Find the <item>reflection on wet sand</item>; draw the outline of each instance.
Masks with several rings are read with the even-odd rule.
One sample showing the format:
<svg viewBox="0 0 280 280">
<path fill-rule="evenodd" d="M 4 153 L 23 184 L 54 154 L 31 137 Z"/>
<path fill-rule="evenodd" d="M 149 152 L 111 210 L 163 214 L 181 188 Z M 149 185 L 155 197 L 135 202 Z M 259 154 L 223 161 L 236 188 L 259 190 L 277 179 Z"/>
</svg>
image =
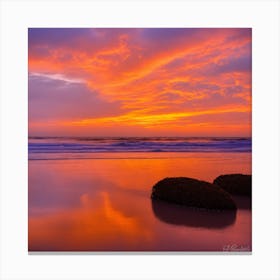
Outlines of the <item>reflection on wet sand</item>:
<svg viewBox="0 0 280 280">
<path fill-rule="evenodd" d="M 236 211 L 229 210 L 221 211 L 209 211 L 198 209 L 190 208 L 161 201 L 157 200 L 151 200 L 152 209 L 154 214 L 159 220 L 169 224 L 176 225 L 194 227 L 199 227 L 211 229 L 225 228 L 235 223 L 236 217 Z"/>
<path fill-rule="evenodd" d="M 148 229 L 143 227 L 135 217 L 127 215 L 113 206 L 109 192 L 101 192 L 93 198 L 88 194 L 83 194 L 80 198 L 80 203 L 79 207 L 67 210 L 56 212 L 41 216 L 29 217 L 29 251 L 109 251 L 128 250 L 136 244 L 140 243 L 140 239 L 149 239 L 150 233 Z"/>
</svg>

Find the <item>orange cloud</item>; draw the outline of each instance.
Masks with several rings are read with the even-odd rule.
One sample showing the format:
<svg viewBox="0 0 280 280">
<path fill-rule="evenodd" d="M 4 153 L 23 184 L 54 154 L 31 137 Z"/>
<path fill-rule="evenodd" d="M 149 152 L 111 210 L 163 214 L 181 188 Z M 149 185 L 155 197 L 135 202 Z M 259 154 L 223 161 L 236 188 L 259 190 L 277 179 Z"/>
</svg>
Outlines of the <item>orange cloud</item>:
<svg viewBox="0 0 280 280">
<path fill-rule="evenodd" d="M 115 124 L 127 125 L 127 135 L 131 126 L 141 127 L 162 124 L 176 127 L 178 119 L 198 115 L 221 114 L 229 112 L 251 112 L 251 29 L 225 29 L 123 29 L 92 29 L 80 31 L 81 37 L 77 30 L 75 35 L 67 37 L 64 41 L 50 33 L 49 38 L 44 36 L 44 32 L 55 32 L 41 29 L 43 39 L 38 35 L 39 39 L 34 35 L 29 44 L 29 70 L 30 74 L 52 79 L 62 79 L 66 81 L 81 82 L 90 90 L 98 94 L 98 98 L 104 102 L 119 102 L 119 112 L 113 116 L 97 117 L 78 117 L 74 120 L 63 122 L 58 119 L 52 121 L 69 132 L 69 125 L 73 125 L 73 132 L 77 133 L 77 127 L 92 126 L 98 127 L 102 124 L 106 125 Z M 250 127 L 245 123 L 240 133 L 250 134 Z M 36 127 L 36 123 L 42 123 L 37 119 L 33 119 L 29 121 L 31 127 Z M 193 134 L 190 130 L 186 128 L 185 135 Z M 73 110 L 80 104 L 73 104 Z M 202 132 L 203 127 L 196 123 Z M 92 103 L 93 113 L 96 105 Z M 65 111 L 66 119 L 69 112 Z M 223 136 L 223 129 L 219 132 Z M 72 43 L 67 44 L 67 40 Z"/>
</svg>

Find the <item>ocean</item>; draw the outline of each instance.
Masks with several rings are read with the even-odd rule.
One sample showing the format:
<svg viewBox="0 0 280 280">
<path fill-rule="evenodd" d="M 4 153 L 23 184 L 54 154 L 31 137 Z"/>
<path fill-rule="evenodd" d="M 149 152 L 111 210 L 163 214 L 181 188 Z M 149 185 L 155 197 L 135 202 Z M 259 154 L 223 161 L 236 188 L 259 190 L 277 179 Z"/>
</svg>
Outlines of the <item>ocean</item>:
<svg viewBox="0 0 280 280">
<path fill-rule="evenodd" d="M 29 159 L 50 159 L 85 158 L 85 153 L 89 154 L 87 156 L 91 158 L 100 157 L 100 153 L 139 153 L 140 158 L 142 153 L 166 153 L 185 153 L 192 152 L 209 153 L 213 152 L 232 153 L 246 153 L 251 152 L 252 145 L 251 138 L 229 138 L 207 137 L 148 137 L 129 137 L 125 138 L 121 137 L 95 137 L 29 137 L 28 147 Z"/>
</svg>

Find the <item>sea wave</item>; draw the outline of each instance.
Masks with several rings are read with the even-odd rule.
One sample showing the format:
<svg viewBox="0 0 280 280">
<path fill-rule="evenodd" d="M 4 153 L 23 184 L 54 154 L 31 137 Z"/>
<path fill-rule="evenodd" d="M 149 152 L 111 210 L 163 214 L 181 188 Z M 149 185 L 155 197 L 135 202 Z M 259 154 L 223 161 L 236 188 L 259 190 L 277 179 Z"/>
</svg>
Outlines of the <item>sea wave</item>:
<svg viewBox="0 0 280 280">
<path fill-rule="evenodd" d="M 92 138 L 88 137 L 84 138 L 47 137 L 30 137 L 28 143 L 29 158 L 38 153 L 43 154 L 48 154 L 61 153 L 65 154 L 69 153 L 73 154 L 94 153 L 123 153 L 135 152 L 139 153 L 143 152 L 148 153 L 181 152 L 187 153 L 188 152 L 251 152 L 252 147 L 251 138 L 219 138 L 215 137 L 209 138 L 187 138 L 155 137 L 145 138 L 141 137 L 121 138 Z"/>
</svg>

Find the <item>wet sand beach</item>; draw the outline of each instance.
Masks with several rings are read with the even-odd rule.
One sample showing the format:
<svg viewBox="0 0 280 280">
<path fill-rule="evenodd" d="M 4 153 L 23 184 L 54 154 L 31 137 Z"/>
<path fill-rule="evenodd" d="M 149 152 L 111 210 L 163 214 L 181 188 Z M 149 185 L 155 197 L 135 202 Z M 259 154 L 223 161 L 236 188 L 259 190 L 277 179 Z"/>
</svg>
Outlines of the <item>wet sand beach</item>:
<svg viewBox="0 0 280 280">
<path fill-rule="evenodd" d="M 29 231 L 28 241 L 29 251 L 219 251 L 239 249 L 245 251 L 251 251 L 251 211 L 249 201 L 244 198 L 239 198 L 238 209 L 234 215 L 225 213 L 205 212 L 159 202 L 153 202 L 150 197 L 152 186 L 158 181 L 166 177 L 187 176 L 212 182 L 219 174 L 234 173 L 251 173 L 251 153 L 104 153 L 99 153 L 94 159 L 92 153 L 77 159 L 45 159 L 29 160 Z"/>
</svg>

